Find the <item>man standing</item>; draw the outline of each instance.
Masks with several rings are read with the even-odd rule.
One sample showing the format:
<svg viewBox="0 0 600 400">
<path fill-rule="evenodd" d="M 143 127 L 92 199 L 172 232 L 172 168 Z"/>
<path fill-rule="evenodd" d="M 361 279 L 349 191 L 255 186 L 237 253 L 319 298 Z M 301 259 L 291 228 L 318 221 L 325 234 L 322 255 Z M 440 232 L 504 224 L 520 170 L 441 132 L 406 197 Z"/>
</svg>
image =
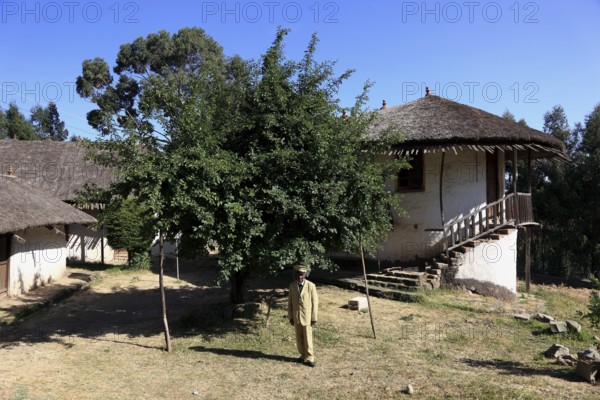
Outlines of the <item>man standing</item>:
<svg viewBox="0 0 600 400">
<path fill-rule="evenodd" d="M 318 296 L 316 286 L 311 282 L 305 279 L 308 267 L 301 265 L 294 266 L 295 277 L 295 281 L 290 284 L 288 302 L 288 318 L 290 322 L 295 328 L 296 340 L 297 348 L 301 356 L 299 361 L 310 367 L 316 367 L 313 347 L 312 326 L 316 325 L 318 314 Z"/>
</svg>

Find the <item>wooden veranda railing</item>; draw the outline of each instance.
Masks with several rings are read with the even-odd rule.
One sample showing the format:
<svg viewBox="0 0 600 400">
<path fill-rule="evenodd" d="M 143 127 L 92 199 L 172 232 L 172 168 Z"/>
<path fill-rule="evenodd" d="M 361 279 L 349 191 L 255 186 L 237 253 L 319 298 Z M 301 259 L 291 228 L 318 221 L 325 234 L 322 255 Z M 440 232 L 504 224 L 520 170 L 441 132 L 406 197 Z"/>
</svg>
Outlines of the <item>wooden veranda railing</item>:
<svg viewBox="0 0 600 400">
<path fill-rule="evenodd" d="M 531 197 L 531 193 L 512 193 L 492 203 L 488 204 L 484 207 L 454 221 L 445 224 L 443 229 L 446 247 L 447 250 L 451 250 L 467 243 L 475 239 L 482 237 L 509 225 L 516 226 L 525 223 L 530 223 L 534 221 L 533 217 Z"/>
</svg>

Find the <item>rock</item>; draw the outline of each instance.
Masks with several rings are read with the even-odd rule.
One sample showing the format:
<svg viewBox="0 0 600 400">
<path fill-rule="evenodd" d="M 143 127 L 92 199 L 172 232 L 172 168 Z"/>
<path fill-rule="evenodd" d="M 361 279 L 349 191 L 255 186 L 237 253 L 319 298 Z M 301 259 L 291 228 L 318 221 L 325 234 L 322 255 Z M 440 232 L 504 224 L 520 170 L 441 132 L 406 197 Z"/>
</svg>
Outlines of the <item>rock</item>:
<svg viewBox="0 0 600 400">
<path fill-rule="evenodd" d="M 193 391 L 192 394 L 195 395 L 199 395 L 199 392 L 197 391 Z"/>
<path fill-rule="evenodd" d="M 589 348 L 577 353 L 579 359 L 586 359 L 594 361 L 600 361 L 600 355 L 596 349 L 594 348 Z"/>
<path fill-rule="evenodd" d="M 534 319 L 535 319 L 541 322 L 550 322 L 555 320 L 555 318 L 551 316 L 544 314 L 540 313 L 536 313 L 538 314 L 535 314 Z"/>
<path fill-rule="evenodd" d="M 568 366 L 572 366 L 576 364 L 578 360 L 574 357 L 570 355 L 564 355 L 566 356 L 561 356 L 557 358 L 557 363 Z"/>
<path fill-rule="evenodd" d="M 600 367 L 600 362 L 589 361 L 585 360 L 579 360 L 575 370 L 575 374 L 583 378 L 590 383 L 595 384 L 596 378 L 597 373 Z"/>
<path fill-rule="evenodd" d="M 562 333 L 567 332 L 568 328 L 566 323 L 562 321 L 550 321 L 549 324 L 550 324 L 550 328 L 553 333 Z"/>
<path fill-rule="evenodd" d="M 554 344 L 544 353 L 545 357 L 552 358 L 558 358 L 560 357 L 569 355 L 569 349 L 566 347 L 559 344 Z"/>
<path fill-rule="evenodd" d="M 593 340 L 597 342 L 600 342 L 600 337 L 597 336 L 593 336 Z"/>
<path fill-rule="evenodd" d="M 527 321 L 529 321 L 531 317 L 530 314 L 522 313 L 521 314 L 517 314 L 513 315 L 515 319 Z"/>
<path fill-rule="evenodd" d="M 580 324 L 575 321 L 571 320 L 567 320 L 566 322 L 568 329 L 577 332 L 581 332 L 581 330 L 582 328 Z"/>
<path fill-rule="evenodd" d="M 355 297 L 349 300 L 348 301 L 348 308 L 352 310 L 361 310 L 369 308 L 368 307 L 367 297 Z"/>
<path fill-rule="evenodd" d="M 408 384 L 404 390 L 405 393 L 410 395 L 414 394 L 414 389 L 412 385 L 413 384 Z"/>
</svg>

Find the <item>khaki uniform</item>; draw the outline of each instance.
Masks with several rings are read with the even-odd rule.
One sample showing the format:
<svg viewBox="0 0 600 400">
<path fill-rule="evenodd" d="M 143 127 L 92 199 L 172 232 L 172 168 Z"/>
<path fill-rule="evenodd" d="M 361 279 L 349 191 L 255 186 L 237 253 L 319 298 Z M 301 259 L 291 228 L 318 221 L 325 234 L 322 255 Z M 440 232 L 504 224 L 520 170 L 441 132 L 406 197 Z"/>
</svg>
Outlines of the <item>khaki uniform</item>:
<svg viewBox="0 0 600 400">
<path fill-rule="evenodd" d="M 288 302 L 288 319 L 294 323 L 296 338 L 297 349 L 304 361 L 311 362 L 315 361 L 314 357 L 312 327 L 310 323 L 316 323 L 318 318 L 318 296 L 316 286 L 311 282 L 305 279 L 303 288 L 299 293 L 298 283 L 295 281 L 290 284 Z"/>
</svg>

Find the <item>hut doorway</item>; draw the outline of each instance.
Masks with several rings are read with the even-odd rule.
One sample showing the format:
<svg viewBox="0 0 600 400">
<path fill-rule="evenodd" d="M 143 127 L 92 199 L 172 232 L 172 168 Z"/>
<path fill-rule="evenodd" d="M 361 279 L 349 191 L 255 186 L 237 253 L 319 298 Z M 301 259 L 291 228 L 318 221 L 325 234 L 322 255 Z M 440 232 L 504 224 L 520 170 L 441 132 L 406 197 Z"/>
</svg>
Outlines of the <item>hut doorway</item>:
<svg viewBox="0 0 600 400">
<path fill-rule="evenodd" d="M 500 199 L 499 193 L 498 162 L 498 152 L 496 149 L 493 153 L 486 153 L 486 181 L 487 203 L 492 203 Z"/>
<path fill-rule="evenodd" d="M 6 294 L 8 290 L 8 279 L 9 267 L 10 245 L 10 235 L 6 234 L 0 234 L 0 295 Z"/>
</svg>

